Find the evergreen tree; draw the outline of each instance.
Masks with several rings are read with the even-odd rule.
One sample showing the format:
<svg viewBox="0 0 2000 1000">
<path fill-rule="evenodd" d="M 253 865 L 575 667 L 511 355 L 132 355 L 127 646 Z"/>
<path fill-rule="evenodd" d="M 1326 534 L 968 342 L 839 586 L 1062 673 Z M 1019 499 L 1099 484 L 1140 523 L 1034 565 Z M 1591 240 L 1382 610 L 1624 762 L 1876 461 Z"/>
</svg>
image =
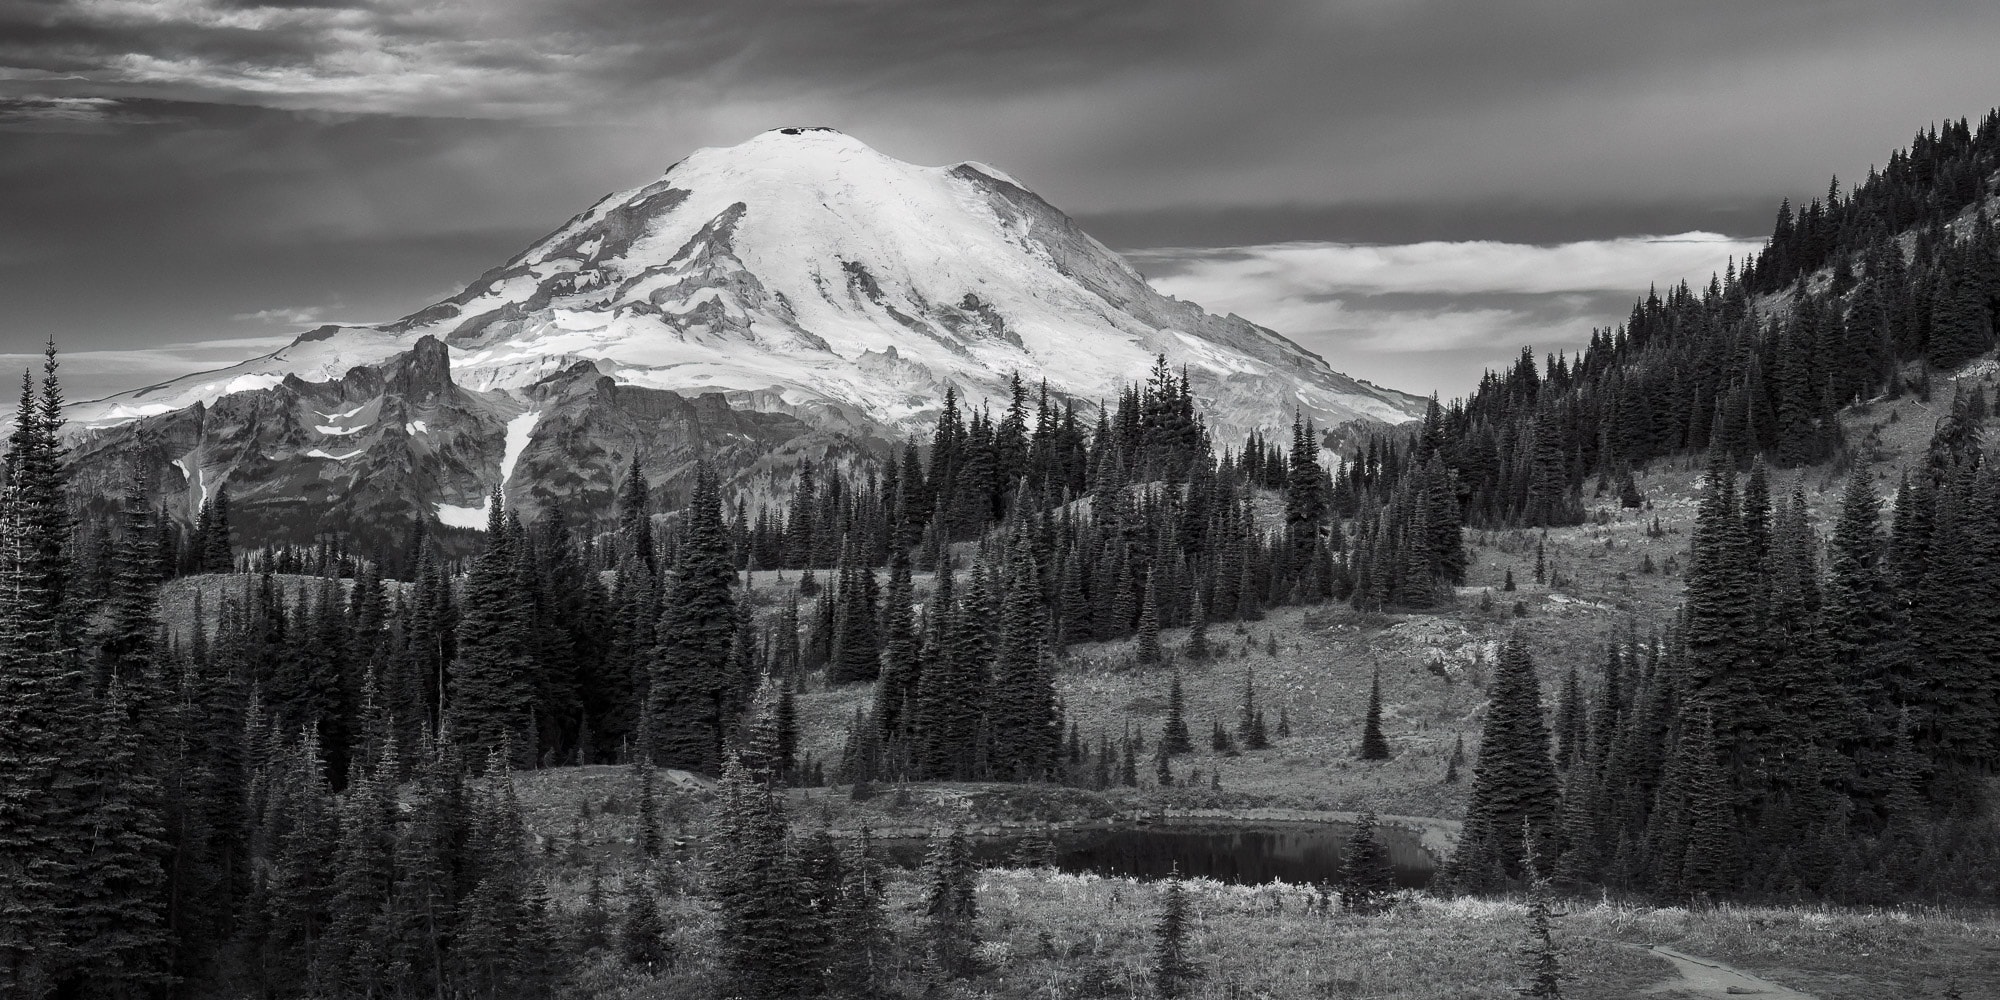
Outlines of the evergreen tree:
<svg viewBox="0 0 2000 1000">
<path fill-rule="evenodd" d="M 515 579 L 516 535 L 509 529 L 504 497 L 497 487 L 491 496 L 485 549 L 465 581 L 464 611 L 457 631 L 457 654 L 450 673 L 449 701 L 453 734 L 473 757 L 479 757 L 508 743 L 516 733 L 532 702 L 536 666 L 531 660 L 529 609 Z"/>
<path fill-rule="evenodd" d="M 789 688 L 766 673 L 760 682 L 745 730 L 744 746 L 740 754 L 742 765 L 751 776 L 768 785 L 782 784 L 791 780 L 797 771 L 797 724 L 795 704 Z"/>
<path fill-rule="evenodd" d="M 1171 677 L 1168 704 L 1168 714 L 1163 726 L 1160 743 L 1162 758 L 1193 752 L 1193 746 L 1185 719 L 1185 707 L 1180 676 L 1177 670 Z"/>
<path fill-rule="evenodd" d="M 1381 714 L 1380 679 L 1379 671 L 1371 678 L 1371 691 L 1364 724 L 1364 731 L 1359 754 L 1361 760 L 1388 760 L 1391 755 L 1386 739 L 1382 731 Z"/>
<path fill-rule="evenodd" d="M 1771 707 L 1757 648 L 1763 608 L 1756 577 L 1759 564 L 1752 535 L 1738 501 L 1732 460 L 1719 452 L 1712 456 L 1695 529 L 1694 550 L 1689 563 L 1686 617 L 1690 696 L 1714 714 L 1717 739 L 1731 746 L 1748 746 L 1771 726 Z"/>
<path fill-rule="evenodd" d="M 1270 744 L 1262 710 L 1256 703 L 1256 696 L 1254 667 L 1246 666 L 1242 701 L 1239 709 L 1238 730 L 1239 738 L 1245 750 L 1259 750 L 1268 748 Z M 1284 716 L 1281 709 L 1281 724 Z"/>
<path fill-rule="evenodd" d="M 234 536 L 230 518 L 230 500 L 228 486 L 222 485 L 217 490 L 215 496 L 204 500 L 198 522 L 196 536 L 196 571 L 200 573 L 228 573 L 234 569 Z"/>
<path fill-rule="evenodd" d="M 1716 756 L 1711 722 L 1705 714 L 1697 725 L 1688 726 L 1684 751 L 1687 758 L 1687 816 L 1686 853 L 1677 884 L 1683 893 L 1701 899 L 1718 899 L 1727 893 L 1734 883 L 1733 859 L 1734 837 L 1733 798 Z"/>
<path fill-rule="evenodd" d="M 659 625 L 659 643 L 652 662 L 645 714 L 653 745 L 646 750 L 663 766 L 713 773 L 719 772 L 724 739 L 747 680 L 731 669 L 739 618 L 732 588 L 736 581 L 715 473 L 705 464 L 698 466 L 694 488 L 677 540 L 677 559 Z"/>
<path fill-rule="evenodd" d="M 947 780 L 972 778 L 977 762 L 981 683 L 984 651 L 976 612 L 966 624 L 954 598 L 954 575 L 948 567 L 940 569 L 929 618 L 927 665 L 921 679 L 914 737 L 918 773 L 926 777 Z"/>
<path fill-rule="evenodd" d="M 387 990 L 387 957 L 375 926 L 388 905 L 393 883 L 395 812 L 392 787 L 357 766 L 340 801 L 340 839 L 336 857 L 329 935 L 329 962 L 342 988 L 356 994 L 369 995 Z"/>
<path fill-rule="evenodd" d="M 1559 770 L 1565 770 L 1574 765 L 1583 752 L 1586 735 L 1586 718 L 1582 695 L 1580 677 L 1573 665 L 1565 674 L 1555 721 L 1556 761 Z"/>
<path fill-rule="evenodd" d="M 987 713 L 995 775 L 1017 781 L 1046 779 L 1056 772 L 1060 735 L 1053 673 L 1048 664 L 1044 646 L 1047 629 L 1041 613 L 1042 599 L 1032 555 L 1023 549 L 1014 555 L 1015 572 L 1003 600 L 1003 613 L 998 625 L 998 648 L 994 663 L 992 692 Z"/>
<path fill-rule="evenodd" d="M 1185 648 L 1189 658 L 1197 662 L 1207 659 L 1210 654 L 1210 650 L 1207 633 L 1207 617 L 1204 603 L 1198 590 L 1193 597 L 1189 620 L 1189 639 Z"/>
<path fill-rule="evenodd" d="M 1866 471 L 1858 468 L 1848 481 L 1829 546 L 1827 579 L 1822 594 L 1817 634 L 1827 662 L 1825 671 L 1850 695 L 1847 699 L 1809 707 L 1806 718 L 1825 740 L 1853 751 L 1869 747 L 1886 749 L 1902 693 L 1896 679 L 1902 672 L 1904 638 L 1892 582 L 1888 575 L 1879 517 L 1880 500 Z"/>
<path fill-rule="evenodd" d="M 580 953 L 588 955 L 608 949 L 611 944 L 609 902 L 603 882 L 601 865 L 593 864 L 589 875 L 579 916 L 575 946 Z M 646 939 L 642 931 L 639 941 L 643 948 Z"/>
<path fill-rule="evenodd" d="M 830 954 L 829 986 L 836 996 L 869 997 L 878 995 L 892 955 L 892 943 L 885 910 L 884 872 L 880 863 L 873 855 L 871 832 L 865 826 L 849 842 L 841 864 L 842 880 L 832 922 L 836 934 Z"/>
<path fill-rule="evenodd" d="M 1162 651 L 1159 639 L 1160 622 L 1159 609 L 1159 592 L 1155 575 L 1149 571 L 1144 591 L 1144 596 L 1137 627 L 1137 659 L 1140 664 L 1153 664 L 1161 662 Z"/>
<path fill-rule="evenodd" d="M 1324 488 L 1324 473 L 1319 461 L 1320 443 L 1317 432 L 1310 420 L 1302 422 L 1295 414 L 1285 485 L 1285 517 L 1291 564 L 1295 566 L 1307 564 L 1318 543 L 1318 535 L 1326 514 L 1326 500 Z"/>
<path fill-rule="evenodd" d="M 666 929 L 661 917 L 650 873 L 643 869 L 628 876 L 626 883 L 624 912 L 619 931 L 620 953 L 626 962 L 649 972 L 662 971 L 669 966 L 672 957 L 666 938 Z"/>
<path fill-rule="evenodd" d="M 1529 837 L 1522 866 L 1531 884 L 1526 915 L 1528 940 L 1521 952 L 1524 968 L 1530 977 L 1528 985 L 1516 991 L 1525 996 L 1561 1000 L 1562 984 L 1574 977 L 1562 970 L 1559 951 L 1553 939 L 1554 921 L 1562 915 L 1554 911 L 1548 885 L 1537 870 L 1536 844 Z"/>
<path fill-rule="evenodd" d="M 1380 913 L 1398 889 L 1387 850 L 1375 836 L 1377 818 L 1373 810 L 1362 814 L 1345 843 L 1339 880 L 1341 906 L 1348 911 L 1364 915 Z"/>
<path fill-rule="evenodd" d="M 1154 954 L 1153 969 L 1154 995 L 1162 999 L 1184 997 L 1203 977 L 1202 965 L 1189 955 L 1187 902 L 1185 889 L 1176 866 L 1166 881 L 1161 893 L 1161 912 L 1154 928 Z"/>
<path fill-rule="evenodd" d="M 267 847 L 268 867 L 257 889 L 257 939 L 268 982 L 305 982 L 310 990 L 329 985 L 319 982 L 322 972 L 321 938 L 328 925 L 338 829 L 317 736 L 308 730 L 297 744 L 287 748 L 268 787 L 260 839 Z"/>
<path fill-rule="evenodd" d="M 635 830 L 634 843 L 643 859 L 658 858 L 664 845 L 664 837 L 658 822 L 657 805 L 657 777 L 655 767 L 642 755 L 635 755 L 631 768 L 637 779 L 638 790 L 634 820 Z"/>
<path fill-rule="evenodd" d="M 784 997 L 803 992 L 815 978 L 819 936 L 804 873 L 789 837 L 781 804 L 768 784 L 761 782 L 734 756 L 725 765 L 719 794 L 721 799 L 710 854 L 707 892 L 719 914 L 724 969 L 737 990 L 753 997 Z"/>
<path fill-rule="evenodd" d="M 883 641 L 883 660 L 875 714 L 885 733 L 901 736 L 908 723 L 904 716 L 916 704 L 922 684 L 922 663 L 912 610 L 914 595 L 908 550 L 898 543 L 891 548 L 889 582 L 881 610 L 881 633 Z"/>
<path fill-rule="evenodd" d="M 955 828 L 947 834 L 933 837 L 925 860 L 922 874 L 924 927 L 928 961 L 939 974 L 948 978 L 960 978 L 974 972 L 974 955 L 978 942 L 976 923 L 978 915 L 976 884 L 977 873 L 969 841 L 961 828 Z"/>
<path fill-rule="evenodd" d="M 504 755 L 492 754 L 486 775 L 474 786 L 472 828 L 464 857 L 471 889 L 461 901 L 451 955 L 457 989 L 467 996 L 493 998 L 529 998 L 543 995 L 553 943 L 546 922 L 546 903 L 526 872 L 525 838 Z"/>
<path fill-rule="evenodd" d="M 836 601 L 835 654 L 828 673 L 829 682 L 844 683 L 875 680 L 881 669 L 881 652 L 877 627 L 880 601 L 877 584 L 872 570 L 864 566 L 849 565 L 849 557 L 844 554 L 839 572 L 840 583 L 834 597 Z"/>
<path fill-rule="evenodd" d="M 100 658 L 99 684 L 115 677 L 128 688 L 140 683 L 155 663 L 159 622 L 157 612 L 159 575 L 154 514 L 144 472 L 136 474 L 124 493 L 119 534 L 111 560 L 109 588 L 97 640 Z"/>
<path fill-rule="evenodd" d="M 1482 892 L 1494 889 L 1494 875 L 1509 879 L 1520 878 L 1518 843 L 1524 826 L 1538 843 L 1554 835 L 1559 805 L 1559 789 L 1534 664 L 1523 637 L 1516 631 L 1503 641 L 1500 659 L 1489 690 L 1489 703 L 1461 838 L 1446 871 L 1451 885 L 1461 891 Z"/>
<path fill-rule="evenodd" d="M 650 505 L 650 489 L 636 451 L 619 490 L 618 508 L 621 543 L 623 547 L 623 558 L 643 565 L 649 576 L 657 576 L 659 569 L 653 532 Z"/>
<path fill-rule="evenodd" d="M 1238 752 L 1234 741 L 1227 730 L 1218 718 L 1212 721 L 1211 740 L 1211 747 L 1215 752 L 1228 756 L 1235 756 Z"/>
<path fill-rule="evenodd" d="M 86 764 L 68 779 L 84 795 L 79 822 L 92 836 L 74 847 L 76 860 L 65 868 L 62 891 L 70 896 L 70 912 L 51 915 L 74 917 L 78 937 L 56 942 L 73 964 L 68 970 L 71 989 L 80 987 L 82 995 L 136 995 L 168 985 L 170 930 L 166 924 L 166 864 L 170 858 L 170 844 L 161 819 L 161 789 L 134 742 L 131 707 L 115 682 L 84 737 L 96 737 Z"/>
</svg>

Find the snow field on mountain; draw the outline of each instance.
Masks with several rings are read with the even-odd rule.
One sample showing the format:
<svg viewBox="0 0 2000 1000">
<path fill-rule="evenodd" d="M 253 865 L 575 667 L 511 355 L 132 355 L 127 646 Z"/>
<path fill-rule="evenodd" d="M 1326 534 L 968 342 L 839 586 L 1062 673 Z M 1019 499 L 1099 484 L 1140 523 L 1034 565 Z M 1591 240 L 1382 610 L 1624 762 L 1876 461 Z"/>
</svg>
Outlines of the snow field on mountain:
<svg viewBox="0 0 2000 1000">
<path fill-rule="evenodd" d="M 531 386 L 584 360 L 621 382 L 690 394 L 724 392 L 734 405 L 783 408 L 814 419 L 833 419 L 890 438 L 927 433 L 948 384 L 957 386 L 969 407 L 1004 406 L 1009 371 L 1086 404 L 1115 399 L 1122 386 L 1144 378 L 1157 354 L 1189 368 L 1209 422 L 1232 440 L 1251 429 L 1283 431 L 1297 407 L 1326 425 L 1359 416 L 1398 423 L 1420 412 L 1421 400 L 1355 383 L 1285 339 L 1241 320 L 1216 318 L 1154 292 L 1132 267 L 998 170 L 975 164 L 927 167 L 903 163 L 833 130 L 782 129 L 731 147 L 698 150 L 647 185 L 607 197 L 460 294 L 391 325 L 321 328 L 262 358 L 74 408 L 79 427 L 103 427 L 279 384 L 286 376 L 326 383 L 362 366 L 382 366 L 430 334 L 449 347 L 452 381 L 466 389 L 504 394 L 509 410 L 528 403 Z M 323 413 L 322 435 L 354 435 L 357 422 Z"/>
</svg>

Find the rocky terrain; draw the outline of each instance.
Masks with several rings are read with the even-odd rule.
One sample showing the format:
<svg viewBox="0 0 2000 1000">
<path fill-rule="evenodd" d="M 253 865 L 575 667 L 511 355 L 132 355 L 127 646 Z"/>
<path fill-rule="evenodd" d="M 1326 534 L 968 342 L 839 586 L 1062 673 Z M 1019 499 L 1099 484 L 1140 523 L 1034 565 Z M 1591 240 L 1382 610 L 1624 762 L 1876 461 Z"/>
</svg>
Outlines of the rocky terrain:
<svg viewBox="0 0 2000 1000">
<path fill-rule="evenodd" d="M 775 129 L 732 148 L 699 150 L 644 187 L 610 196 L 452 297 L 381 327 L 319 327 L 271 355 L 73 407 L 70 416 L 105 493 L 137 466 L 166 488 L 181 519 L 227 484 L 244 542 L 303 541 L 341 532 L 362 548 L 483 526 L 483 497 L 501 485 L 530 514 L 559 503 L 574 521 L 602 518 L 622 470 L 636 453 L 655 489 L 673 489 L 703 453 L 733 475 L 813 456 L 882 453 L 905 437 L 927 435 L 950 387 L 973 409 L 1005 407 L 1013 371 L 1089 414 L 1163 357 L 1186 374 L 1218 441 L 1237 442 L 1253 430 L 1285 435 L 1296 412 L 1327 428 L 1351 421 L 1401 423 L 1420 415 L 1423 400 L 1350 378 L 1273 331 L 1156 293 L 1128 263 L 1003 172 L 974 162 L 934 168 L 901 163 L 831 129 Z"/>
</svg>

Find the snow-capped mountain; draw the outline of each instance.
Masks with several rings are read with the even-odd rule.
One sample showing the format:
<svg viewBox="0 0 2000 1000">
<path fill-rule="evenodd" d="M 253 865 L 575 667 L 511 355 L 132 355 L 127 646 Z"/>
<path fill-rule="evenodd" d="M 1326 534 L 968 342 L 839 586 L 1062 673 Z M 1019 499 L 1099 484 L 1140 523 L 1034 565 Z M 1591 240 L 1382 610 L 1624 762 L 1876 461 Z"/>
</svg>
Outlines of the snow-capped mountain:
<svg viewBox="0 0 2000 1000">
<path fill-rule="evenodd" d="M 1402 422 L 1421 414 L 1423 400 L 1346 377 L 1284 337 L 1235 316 L 1218 317 L 1154 291 L 1128 263 L 1003 172 L 975 163 L 926 168 L 896 161 L 833 129 L 791 128 L 769 131 L 735 147 L 698 150 L 649 185 L 607 197 L 453 297 L 383 327 L 323 327 L 262 358 L 73 407 L 75 425 L 97 431 L 89 450 L 123 450 L 172 428 L 179 454 L 159 453 L 195 499 L 227 480 L 239 503 L 289 462 L 311 470 L 313 483 L 353 483 L 389 462 L 445 524 L 473 524 L 483 492 L 523 473 L 591 478 L 585 458 L 516 464 L 594 439 L 603 459 L 651 451 L 647 420 L 621 421 L 633 439 L 607 444 L 608 428 L 580 424 L 562 408 L 624 390 L 658 390 L 682 402 L 777 417 L 800 434 L 837 435 L 863 449 L 927 432 L 948 384 L 974 405 L 1003 401 L 1010 371 L 1087 405 L 1113 397 L 1162 354 L 1186 370 L 1220 439 L 1288 428 L 1296 410 L 1328 425 L 1355 419 Z M 395 379 L 356 371 L 422 370 L 448 390 L 443 417 L 412 418 L 410 401 L 384 402 Z M 266 407 L 296 415 L 281 434 L 258 424 L 256 455 L 231 453 L 207 423 Z M 380 485 L 329 493 L 354 499 L 384 491 Z M 461 445 L 435 450 L 440 435 L 464 436 Z"/>
</svg>

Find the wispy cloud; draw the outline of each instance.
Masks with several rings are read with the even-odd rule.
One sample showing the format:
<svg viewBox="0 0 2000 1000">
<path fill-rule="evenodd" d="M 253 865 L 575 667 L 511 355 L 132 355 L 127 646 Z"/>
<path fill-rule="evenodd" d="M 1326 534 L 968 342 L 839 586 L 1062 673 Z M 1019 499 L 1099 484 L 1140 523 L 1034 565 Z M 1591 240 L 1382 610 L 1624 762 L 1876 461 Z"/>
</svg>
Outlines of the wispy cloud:
<svg viewBox="0 0 2000 1000">
<path fill-rule="evenodd" d="M 1088 65 L 1070 56 L 1093 41 L 1180 46 L 1190 37 L 1174 29 L 1197 2 L 1157 0 L 1150 10 L 1116 1 L 1050 5 L 1031 0 L 1000 0 L 975 6 L 899 0 L 769 0 L 752 5 L 664 5 L 642 0 L 595 0 L 553 5 L 527 0 L 325 0 L 321 2 L 236 2 L 232 0 L 52 0 L 25 5 L 0 3 L 0 80 L 73 79 L 143 95 L 358 113 L 532 118 L 601 113 L 614 103 L 641 108 L 669 90 L 687 98 L 746 85 L 782 89 L 784 81 L 845 79 L 844 90 L 865 90 L 892 79 L 901 87 L 950 91 L 958 69 L 1005 64 L 1029 87 Z"/>
<path fill-rule="evenodd" d="M 0 97 L 0 131 L 69 132 L 93 132 L 112 128 L 177 123 L 180 119 L 147 112 L 118 99 L 102 97 L 66 97 L 32 94 L 16 97 Z"/>
<path fill-rule="evenodd" d="M 1693 232 L 1672 236 L 1643 236 L 1539 245 L 1491 241 L 1432 241 L 1398 245 L 1298 242 L 1233 248 L 1167 248 L 1136 251 L 1129 255 L 1142 268 L 1164 265 L 1171 273 L 1238 285 L 1253 284 L 1290 293 L 1546 293 L 1628 291 L 1662 279 L 1719 270 L 1729 256 L 1741 258 L 1759 245 L 1714 233 Z"/>
<path fill-rule="evenodd" d="M 1408 391 L 1463 392 L 1484 366 L 1530 344 L 1544 351 L 1571 350 L 1587 342 L 1591 328 L 1614 326 L 1648 287 L 1687 281 L 1697 285 L 1759 247 L 1755 242 L 1698 232 L 1665 237 L 1644 236 L 1543 245 L 1483 241 L 1374 245 L 1299 242 L 1249 247 L 1142 250 L 1129 255 L 1160 289 L 1218 312 L 1233 312 L 1275 330 L 1326 356 L 1335 366 Z"/>
<path fill-rule="evenodd" d="M 239 323 L 264 327 L 313 327 L 330 324 L 349 326 L 371 325 L 376 321 L 341 318 L 334 311 L 338 306 L 310 306 L 297 306 L 275 307 L 233 314 L 230 319 Z M 452 293 L 448 292 L 434 297 L 440 299 Z"/>
<path fill-rule="evenodd" d="M 288 335 L 266 335 L 173 343 L 126 350 L 63 351 L 58 359 L 67 394 L 73 400 L 93 399 L 191 373 L 230 365 L 289 344 L 295 337 Z M 0 353 L 0 384 L 6 384 L 12 373 L 24 369 L 39 370 L 43 359 L 38 353 Z"/>
</svg>

